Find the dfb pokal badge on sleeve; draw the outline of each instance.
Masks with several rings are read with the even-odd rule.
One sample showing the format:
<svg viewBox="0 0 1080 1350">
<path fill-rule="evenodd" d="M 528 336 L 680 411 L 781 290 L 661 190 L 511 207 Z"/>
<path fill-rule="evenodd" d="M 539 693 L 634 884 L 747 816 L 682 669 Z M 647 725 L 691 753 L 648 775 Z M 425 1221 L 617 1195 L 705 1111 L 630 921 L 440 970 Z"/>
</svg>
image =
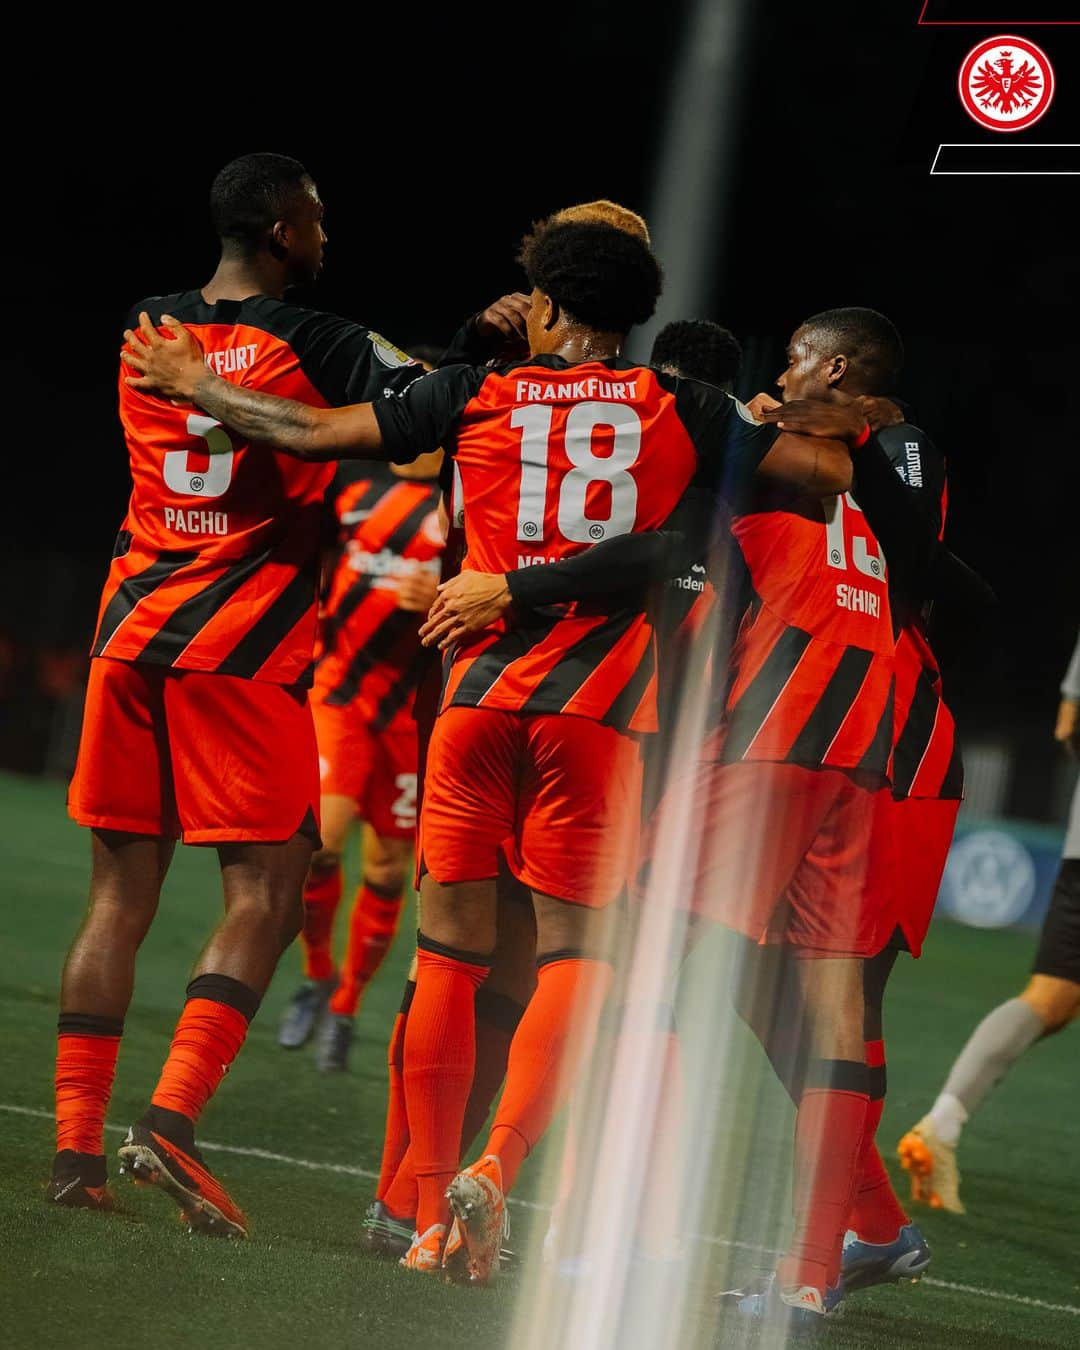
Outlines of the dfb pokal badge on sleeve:
<svg viewBox="0 0 1080 1350">
<path fill-rule="evenodd" d="M 1050 61 L 1041 48 L 1024 38 L 1005 35 L 987 39 L 977 45 L 966 57 L 959 74 L 959 92 L 966 111 L 980 125 L 998 132 L 1018 132 L 1031 127 L 1046 114 L 1054 97 L 1055 77 Z"/>
</svg>

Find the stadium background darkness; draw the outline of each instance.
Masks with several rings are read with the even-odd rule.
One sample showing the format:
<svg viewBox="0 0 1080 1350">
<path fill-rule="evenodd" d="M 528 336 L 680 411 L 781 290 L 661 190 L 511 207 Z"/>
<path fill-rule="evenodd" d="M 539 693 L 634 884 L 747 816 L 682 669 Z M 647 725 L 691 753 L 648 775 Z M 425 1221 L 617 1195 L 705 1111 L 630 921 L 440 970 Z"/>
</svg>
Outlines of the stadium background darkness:
<svg viewBox="0 0 1080 1350">
<path fill-rule="evenodd" d="M 293 154 L 308 165 L 327 204 L 327 266 L 318 287 L 296 298 L 355 318 L 400 343 L 447 340 L 465 315 L 522 282 L 512 257 L 532 219 L 572 202 L 606 195 L 646 213 L 687 7 L 684 0 L 579 1 L 572 9 L 521 11 L 424 7 L 344 41 L 327 20 L 293 62 L 245 34 L 241 55 L 201 78 L 196 69 L 133 76 L 123 52 L 83 65 L 75 37 L 49 67 L 49 120 L 35 123 L 17 103 L 7 119 L 22 130 L 7 169 L 31 228 L 8 216 L 5 384 L 9 454 L 17 449 L 29 495 L 6 494 L 0 556 L 0 768 L 41 769 L 52 696 L 81 660 L 127 491 L 126 461 L 114 407 L 117 351 L 125 308 L 141 296 L 203 284 L 217 259 L 206 203 L 212 174 L 233 156 L 258 148 Z M 990 579 L 1002 602 L 995 623 L 948 637 L 949 689 L 965 736 L 1011 738 L 1018 754 L 1009 812 L 1038 819 L 1054 812 L 1056 759 L 1048 733 L 1078 619 L 1077 425 L 1072 412 L 1080 349 L 1074 317 L 1080 290 L 1073 179 L 929 177 L 938 142 L 988 139 L 960 109 L 955 75 L 968 48 L 994 28 L 917 29 L 918 3 L 845 4 L 759 6 L 743 77 L 737 170 L 722 186 L 730 213 L 713 285 L 690 317 L 711 317 L 732 327 L 748 346 L 747 395 L 779 373 L 784 342 L 801 317 L 831 305 L 868 304 L 888 312 L 904 333 L 909 359 L 900 393 L 951 461 L 949 544 Z M 1036 140 L 1080 140 L 1080 29 L 1030 29 L 1056 63 L 1059 92 Z M 62 332 L 77 346 L 59 353 L 52 339 Z"/>
</svg>

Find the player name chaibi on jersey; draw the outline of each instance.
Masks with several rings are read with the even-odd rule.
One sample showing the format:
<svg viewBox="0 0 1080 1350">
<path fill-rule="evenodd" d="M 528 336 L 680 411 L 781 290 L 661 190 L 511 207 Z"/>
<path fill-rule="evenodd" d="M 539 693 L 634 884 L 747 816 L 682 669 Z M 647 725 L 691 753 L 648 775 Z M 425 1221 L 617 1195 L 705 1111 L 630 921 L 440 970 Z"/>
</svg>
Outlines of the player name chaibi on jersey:
<svg viewBox="0 0 1080 1350">
<path fill-rule="evenodd" d="M 580 380 L 552 382 L 516 381 L 516 402 L 551 402 L 593 400 L 631 401 L 636 398 L 637 380 L 627 381 L 605 381 L 595 376 Z"/>
</svg>

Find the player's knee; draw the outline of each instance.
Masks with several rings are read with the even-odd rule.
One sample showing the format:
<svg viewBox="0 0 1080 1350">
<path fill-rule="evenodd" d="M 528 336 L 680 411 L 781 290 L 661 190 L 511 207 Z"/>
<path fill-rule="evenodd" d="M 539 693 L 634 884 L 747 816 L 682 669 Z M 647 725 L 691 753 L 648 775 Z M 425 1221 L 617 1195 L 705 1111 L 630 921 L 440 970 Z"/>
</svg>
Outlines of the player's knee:
<svg viewBox="0 0 1080 1350">
<path fill-rule="evenodd" d="M 394 859 L 382 859 L 375 861 L 365 860 L 363 871 L 364 884 L 387 896 L 398 895 L 404 889 L 405 875 L 404 862 Z"/>
<path fill-rule="evenodd" d="M 1039 976 L 1035 976 L 1021 996 L 1043 1022 L 1047 1035 L 1060 1031 L 1075 1019 L 1080 1011 L 1080 985 L 1068 980 Z"/>
<path fill-rule="evenodd" d="M 315 876 L 321 878 L 337 870 L 341 864 L 341 856 L 339 851 L 329 848 L 322 848 L 312 854 L 310 865 L 311 873 Z"/>
</svg>

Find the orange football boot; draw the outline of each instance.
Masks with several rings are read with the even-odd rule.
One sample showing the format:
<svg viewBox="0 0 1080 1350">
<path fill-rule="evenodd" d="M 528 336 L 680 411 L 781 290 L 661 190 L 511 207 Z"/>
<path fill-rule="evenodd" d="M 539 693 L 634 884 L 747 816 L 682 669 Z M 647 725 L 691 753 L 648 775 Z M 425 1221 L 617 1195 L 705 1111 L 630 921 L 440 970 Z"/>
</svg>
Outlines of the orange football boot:
<svg viewBox="0 0 1080 1350">
<path fill-rule="evenodd" d="M 445 1193 L 456 1221 L 448 1245 L 447 1267 L 452 1273 L 461 1267 L 461 1243 L 467 1255 L 463 1265 L 468 1283 L 486 1285 L 499 1272 L 500 1250 L 505 1233 L 506 1205 L 502 1185 L 501 1163 L 496 1155 L 490 1153 L 459 1173 L 450 1184 Z"/>
<path fill-rule="evenodd" d="M 159 1186 L 178 1206 L 183 1219 L 194 1230 L 208 1235 L 232 1238 L 247 1238 L 247 1219 L 202 1161 L 141 1122 L 131 1126 L 119 1151 L 122 1172 L 128 1172 L 137 1183 Z"/>
</svg>

